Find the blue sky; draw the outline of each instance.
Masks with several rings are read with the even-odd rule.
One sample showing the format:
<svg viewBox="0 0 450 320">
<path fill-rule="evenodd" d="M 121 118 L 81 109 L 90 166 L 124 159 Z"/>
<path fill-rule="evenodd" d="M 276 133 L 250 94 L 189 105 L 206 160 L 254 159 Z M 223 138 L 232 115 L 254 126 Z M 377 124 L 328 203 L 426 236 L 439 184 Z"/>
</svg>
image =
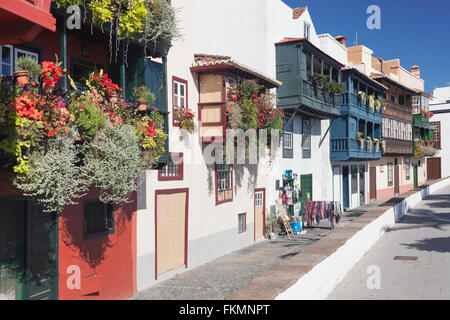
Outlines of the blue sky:
<svg viewBox="0 0 450 320">
<path fill-rule="evenodd" d="M 358 44 L 363 44 L 374 50 L 374 57 L 380 57 L 386 60 L 400 58 L 401 65 L 408 70 L 417 63 L 421 68 L 421 76 L 425 81 L 425 90 L 431 93 L 435 87 L 447 86 L 450 81 L 450 1 L 446 0 L 282 0 L 291 7 L 307 6 L 315 26 L 317 33 L 329 33 L 334 36 L 343 35 L 347 37 L 347 45 L 354 45 L 356 32 L 358 33 Z M 378 5 L 381 10 L 381 30 L 369 30 L 366 25 L 366 21 L 369 16 L 366 12 L 368 6 L 373 4 Z"/>
</svg>

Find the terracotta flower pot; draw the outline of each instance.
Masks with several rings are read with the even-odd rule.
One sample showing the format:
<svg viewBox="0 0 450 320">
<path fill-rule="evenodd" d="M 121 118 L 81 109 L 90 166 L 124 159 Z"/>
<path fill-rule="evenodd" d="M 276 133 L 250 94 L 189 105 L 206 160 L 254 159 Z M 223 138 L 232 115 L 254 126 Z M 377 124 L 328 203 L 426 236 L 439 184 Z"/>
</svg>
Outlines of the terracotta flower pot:
<svg viewBox="0 0 450 320">
<path fill-rule="evenodd" d="M 147 109 L 147 104 L 144 102 L 137 101 L 139 102 L 137 102 L 138 106 L 138 111 L 146 111 Z"/>
<path fill-rule="evenodd" d="M 29 79 L 28 74 L 28 72 L 24 70 L 21 70 L 14 72 L 14 74 L 15 77 L 17 82 L 25 85 L 28 84 Z"/>
<path fill-rule="evenodd" d="M 118 103 L 119 97 L 117 94 L 115 94 L 111 96 L 110 99 L 110 103 L 114 104 Z"/>
<path fill-rule="evenodd" d="M 55 85 L 48 85 L 47 83 L 43 82 L 42 85 L 43 90 L 46 91 L 53 91 L 55 87 Z"/>
</svg>

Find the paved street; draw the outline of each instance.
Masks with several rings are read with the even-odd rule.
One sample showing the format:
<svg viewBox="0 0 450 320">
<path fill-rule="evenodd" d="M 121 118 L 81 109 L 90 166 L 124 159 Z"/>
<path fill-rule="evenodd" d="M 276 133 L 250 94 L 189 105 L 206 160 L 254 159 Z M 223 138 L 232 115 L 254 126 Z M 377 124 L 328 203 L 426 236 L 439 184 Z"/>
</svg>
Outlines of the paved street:
<svg viewBox="0 0 450 320">
<path fill-rule="evenodd" d="M 328 298 L 333 299 L 450 299 L 450 186 L 437 191 L 407 214 L 404 218 L 387 232 L 359 262 L 349 273 Z M 367 281 L 369 277 L 374 275 L 372 270 L 370 274 L 366 272 L 370 266 L 377 266 L 380 271 L 380 289 L 368 290 Z M 394 260 L 395 256 L 406 257 L 402 259 L 418 259 L 416 260 Z"/>
<path fill-rule="evenodd" d="M 164 281 L 136 294 L 134 299 L 153 300 L 163 299 L 210 300 L 217 300 L 226 299 L 235 291 L 243 287 L 258 277 L 294 256 L 318 240 L 335 231 L 329 230 L 329 221 L 323 221 L 319 227 L 308 229 L 306 234 L 299 235 L 290 240 L 285 237 L 274 240 L 265 240 L 243 249 L 219 258 L 211 262 L 178 275 L 171 279 Z M 358 216 L 376 207 L 378 203 L 373 203 L 345 213 L 336 230 L 343 227 Z"/>
</svg>

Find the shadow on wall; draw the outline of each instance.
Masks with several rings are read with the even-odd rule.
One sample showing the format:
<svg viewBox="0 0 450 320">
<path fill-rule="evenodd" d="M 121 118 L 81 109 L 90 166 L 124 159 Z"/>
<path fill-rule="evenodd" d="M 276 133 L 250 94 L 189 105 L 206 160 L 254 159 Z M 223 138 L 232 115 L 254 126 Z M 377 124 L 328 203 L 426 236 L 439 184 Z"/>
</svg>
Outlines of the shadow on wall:
<svg viewBox="0 0 450 320">
<path fill-rule="evenodd" d="M 146 186 L 147 176 L 147 172 L 145 171 L 144 170 L 142 174 L 138 176 L 137 185 L 137 191 L 138 189 L 137 196 L 137 210 L 143 210 L 147 209 L 147 190 Z"/>
<path fill-rule="evenodd" d="M 62 214 L 61 229 L 61 239 L 67 247 L 71 249 L 74 253 L 74 258 L 76 259 L 80 258 L 92 268 L 94 269 L 99 266 L 106 257 L 105 253 L 108 249 L 113 247 L 117 244 L 116 240 L 128 227 L 132 218 L 133 210 L 129 209 L 131 205 L 127 204 L 117 207 L 116 205 L 115 216 L 115 230 L 114 234 L 107 236 L 102 236 L 97 238 L 85 240 L 83 234 L 83 211 L 82 201 L 80 204 L 71 206 L 64 210 Z"/>
</svg>

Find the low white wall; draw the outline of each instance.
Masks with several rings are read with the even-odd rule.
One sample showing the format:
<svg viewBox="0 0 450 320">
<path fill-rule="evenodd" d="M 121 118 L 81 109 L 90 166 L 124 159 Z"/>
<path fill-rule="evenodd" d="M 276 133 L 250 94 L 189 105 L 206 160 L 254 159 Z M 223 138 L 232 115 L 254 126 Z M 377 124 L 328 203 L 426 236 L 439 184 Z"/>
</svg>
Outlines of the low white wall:
<svg viewBox="0 0 450 320">
<path fill-rule="evenodd" d="M 277 296 L 275 300 L 325 299 L 344 278 L 353 267 L 363 256 L 383 235 L 392 226 L 407 212 L 431 193 L 450 184 L 450 177 L 411 195 L 400 203 L 386 211 L 386 212 L 358 232 L 334 253 L 318 264 L 302 277 L 292 286 L 282 293 Z"/>
</svg>

